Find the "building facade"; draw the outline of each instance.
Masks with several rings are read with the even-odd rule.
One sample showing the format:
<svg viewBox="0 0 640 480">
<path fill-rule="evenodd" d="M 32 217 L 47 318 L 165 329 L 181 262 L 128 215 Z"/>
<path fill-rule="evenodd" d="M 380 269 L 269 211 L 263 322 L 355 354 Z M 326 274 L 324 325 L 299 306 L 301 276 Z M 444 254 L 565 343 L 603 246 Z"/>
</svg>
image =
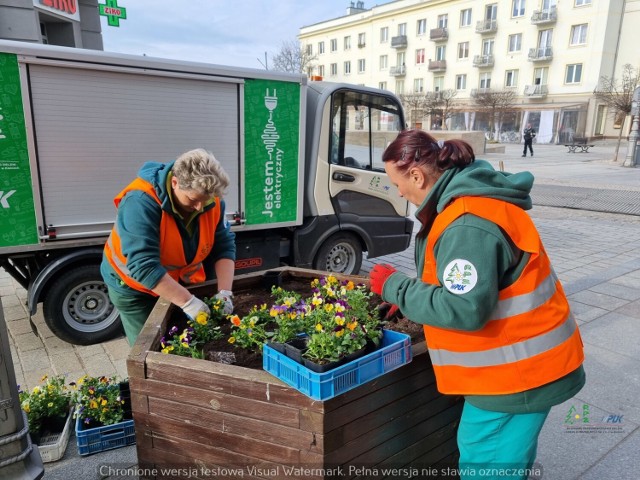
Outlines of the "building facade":
<svg viewBox="0 0 640 480">
<path fill-rule="evenodd" d="M 504 142 L 519 142 L 524 125 L 531 123 L 538 133 L 537 143 L 567 143 L 578 137 L 600 138 L 617 137 L 620 132 L 620 119 L 614 119 L 593 93 L 601 77 L 620 78 L 625 64 L 640 69 L 640 51 L 635 44 L 640 38 L 640 0 L 399 0 L 366 9 L 363 2 L 352 3 L 345 16 L 301 28 L 298 37 L 304 49 L 315 57 L 309 74 L 331 81 L 348 82 L 387 89 L 405 98 L 433 95 L 452 95 L 453 113 L 445 116 L 444 126 L 439 118 L 426 117 L 405 101 L 405 111 L 411 125 L 427 129 L 443 127 L 452 130 L 485 130 Z M 479 107 L 476 100 L 482 94 L 511 91 L 512 102 L 506 113 L 489 115 Z M 627 118 L 622 135 L 627 134 L 631 122 Z"/>
<path fill-rule="evenodd" d="M 12 40 L 98 50 L 103 50 L 103 45 L 99 13 L 97 0 L 0 0 L 0 39 Z"/>
</svg>

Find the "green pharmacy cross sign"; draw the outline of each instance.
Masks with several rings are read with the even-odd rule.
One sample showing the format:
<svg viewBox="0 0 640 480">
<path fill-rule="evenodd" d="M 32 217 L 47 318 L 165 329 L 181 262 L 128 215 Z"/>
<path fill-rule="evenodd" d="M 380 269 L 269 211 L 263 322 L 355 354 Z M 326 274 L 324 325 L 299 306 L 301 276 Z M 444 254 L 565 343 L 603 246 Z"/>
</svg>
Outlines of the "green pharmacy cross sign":
<svg viewBox="0 0 640 480">
<path fill-rule="evenodd" d="M 107 17 L 108 25 L 118 27 L 120 26 L 120 20 L 126 19 L 126 9 L 117 5 L 117 0 L 106 0 L 106 4 L 99 4 L 99 14 Z"/>
</svg>

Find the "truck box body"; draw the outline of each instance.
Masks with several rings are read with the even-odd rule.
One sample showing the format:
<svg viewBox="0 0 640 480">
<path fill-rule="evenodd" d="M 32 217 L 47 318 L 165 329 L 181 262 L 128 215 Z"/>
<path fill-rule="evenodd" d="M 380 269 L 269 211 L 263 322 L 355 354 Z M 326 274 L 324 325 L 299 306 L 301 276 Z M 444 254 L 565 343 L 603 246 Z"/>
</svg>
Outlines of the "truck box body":
<svg viewBox="0 0 640 480">
<path fill-rule="evenodd" d="M 65 272 L 80 265 L 98 265 L 101 251 L 115 219 L 114 196 L 130 182 L 145 161 L 169 162 L 195 147 L 213 152 L 231 179 L 225 198 L 227 217 L 238 240 L 237 274 L 276 267 L 283 263 L 356 273 L 364 250 L 372 257 L 402 250 L 409 244 L 411 229 L 406 202 L 393 196 L 378 157 L 403 123 L 400 105 L 390 94 L 370 89 L 311 82 L 304 76 L 265 71 L 0 41 L 0 264 L 29 291 L 29 307 L 34 314 L 38 302 L 45 301 L 45 318 L 51 327 L 56 307 L 46 305 L 55 282 L 62 283 Z M 77 326 L 95 340 L 103 320 L 82 319 L 78 303 L 83 294 L 67 287 L 65 329 Z M 118 317 L 98 279 L 92 283 L 87 272 L 77 277 L 92 285 L 92 294 L 83 300 L 82 309 L 93 312 L 101 304 L 102 316 Z M 53 324 L 53 332 L 68 340 L 83 342 L 64 333 Z M 364 119 L 376 122 L 376 134 L 363 127 Z M 362 155 L 364 162 L 349 165 L 351 155 Z"/>
</svg>

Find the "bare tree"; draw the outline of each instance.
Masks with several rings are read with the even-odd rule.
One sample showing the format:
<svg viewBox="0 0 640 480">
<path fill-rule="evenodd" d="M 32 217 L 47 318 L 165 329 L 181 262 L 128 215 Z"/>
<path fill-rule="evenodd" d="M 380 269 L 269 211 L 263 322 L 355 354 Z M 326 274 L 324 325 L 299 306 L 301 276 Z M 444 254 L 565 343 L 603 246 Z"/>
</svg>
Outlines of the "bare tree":
<svg viewBox="0 0 640 480">
<path fill-rule="evenodd" d="M 490 131 L 493 138 L 497 141 L 499 131 L 501 127 L 503 115 L 507 112 L 513 110 L 517 96 L 515 90 L 502 90 L 482 89 L 477 91 L 473 97 L 474 103 L 478 106 L 480 110 L 488 113 L 490 121 Z"/>
<path fill-rule="evenodd" d="M 405 111 L 408 112 L 409 122 L 410 128 L 415 128 L 418 122 L 424 118 L 426 114 L 426 98 L 424 94 L 418 93 L 412 94 L 400 94 L 399 97 Z"/>
<path fill-rule="evenodd" d="M 279 52 L 272 56 L 272 60 L 273 70 L 292 73 L 310 73 L 310 69 L 314 66 L 313 62 L 317 59 L 317 56 L 310 53 L 307 49 L 303 47 L 299 41 L 295 39 L 284 41 L 281 46 Z"/>
<path fill-rule="evenodd" d="M 453 116 L 457 111 L 455 99 L 458 90 L 450 89 L 446 89 L 436 92 L 428 92 L 425 98 L 425 112 L 437 121 L 434 122 L 436 126 L 446 130 L 447 128 L 447 120 Z"/>
<path fill-rule="evenodd" d="M 621 80 L 614 77 L 601 76 L 598 85 L 593 92 L 596 99 L 606 105 L 611 116 L 620 120 L 620 130 L 613 160 L 617 162 L 619 149 L 626 118 L 631 112 L 633 94 L 636 86 L 640 84 L 640 68 L 635 68 L 630 64 L 625 64 L 623 67 Z"/>
</svg>

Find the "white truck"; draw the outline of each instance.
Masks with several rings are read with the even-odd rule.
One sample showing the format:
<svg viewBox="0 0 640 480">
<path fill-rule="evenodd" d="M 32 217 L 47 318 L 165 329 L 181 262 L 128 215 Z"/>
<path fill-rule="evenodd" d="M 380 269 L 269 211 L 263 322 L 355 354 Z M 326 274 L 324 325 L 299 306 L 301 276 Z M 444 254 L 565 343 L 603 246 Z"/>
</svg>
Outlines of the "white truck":
<svg viewBox="0 0 640 480">
<path fill-rule="evenodd" d="M 384 172 L 380 154 L 405 124 L 400 101 L 389 92 L 353 85 L 310 81 L 299 75 L 0 40 L 0 265 L 28 291 L 28 309 L 33 316 L 42 301 L 44 321 L 59 338 L 75 344 L 90 344 L 104 341 L 120 332 L 119 314 L 110 302 L 99 271 L 103 246 L 115 219 L 114 196 L 131 181 L 144 161 L 170 162 L 183 152 L 199 146 L 213 152 L 233 181 L 225 197 L 228 218 L 237 237 L 237 274 L 289 265 L 352 274 L 359 272 L 364 250 L 370 258 L 404 250 L 409 246 L 413 223 L 408 217 L 408 203 L 397 196 Z"/>
</svg>

